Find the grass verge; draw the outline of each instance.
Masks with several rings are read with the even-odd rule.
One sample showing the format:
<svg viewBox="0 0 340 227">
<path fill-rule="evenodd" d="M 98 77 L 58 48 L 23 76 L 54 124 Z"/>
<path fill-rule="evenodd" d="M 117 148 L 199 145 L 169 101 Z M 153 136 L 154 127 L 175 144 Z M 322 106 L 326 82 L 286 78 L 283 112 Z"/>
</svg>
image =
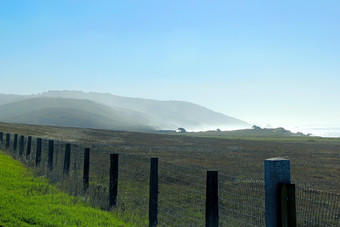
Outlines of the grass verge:
<svg viewBox="0 0 340 227">
<path fill-rule="evenodd" d="M 47 180 L 43 178 L 35 178 L 32 172 L 24 167 L 20 162 L 13 159 L 9 156 L 0 151 L 0 226 L 89 226 L 133 226 L 130 224 L 126 224 L 121 221 L 111 213 L 92 208 L 88 205 L 81 202 L 75 198 L 64 193 L 55 187 L 49 184 Z"/>
</svg>

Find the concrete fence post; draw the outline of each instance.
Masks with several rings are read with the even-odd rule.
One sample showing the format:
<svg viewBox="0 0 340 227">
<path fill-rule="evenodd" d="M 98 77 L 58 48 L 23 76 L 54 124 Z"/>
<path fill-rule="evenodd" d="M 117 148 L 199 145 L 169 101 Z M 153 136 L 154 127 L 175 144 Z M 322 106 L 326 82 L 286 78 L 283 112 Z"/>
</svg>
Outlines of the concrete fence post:
<svg viewBox="0 0 340 227">
<path fill-rule="evenodd" d="M 280 184 L 286 184 L 290 183 L 290 160 L 283 158 L 273 158 L 264 160 L 265 178 L 265 207 L 266 227 L 276 227 L 281 225 L 280 220 L 281 220 L 280 197 L 281 199 Z"/>
</svg>

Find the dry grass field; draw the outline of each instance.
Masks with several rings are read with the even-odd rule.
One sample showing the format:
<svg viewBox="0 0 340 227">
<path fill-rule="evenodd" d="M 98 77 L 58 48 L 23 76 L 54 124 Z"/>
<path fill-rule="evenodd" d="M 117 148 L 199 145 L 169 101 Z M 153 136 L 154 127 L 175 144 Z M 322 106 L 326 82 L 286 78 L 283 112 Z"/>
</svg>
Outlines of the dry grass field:
<svg viewBox="0 0 340 227">
<path fill-rule="evenodd" d="M 270 138 L 245 139 L 211 138 L 188 136 L 181 134 L 173 135 L 129 132 L 89 129 L 43 126 L 16 124 L 0 123 L 0 131 L 20 134 L 65 141 L 83 145 L 83 147 L 90 147 L 94 145 L 98 145 L 114 152 L 146 156 L 147 157 L 158 157 L 160 161 L 164 161 L 181 166 L 192 167 L 202 167 L 208 170 L 221 170 L 236 173 L 251 179 L 263 179 L 263 167 L 265 159 L 275 157 L 285 157 L 291 159 L 291 173 L 293 181 L 317 189 L 340 193 L 340 139 L 304 138 L 298 139 L 294 138 L 290 139 Z"/>
<path fill-rule="evenodd" d="M 298 222 L 300 226 L 316 226 L 326 222 L 331 226 L 336 226 L 339 222 L 340 217 L 336 214 L 339 210 L 338 195 L 325 192 L 340 193 L 340 139 L 335 139 L 311 137 L 258 137 L 254 138 L 225 136 L 219 135 L 216 139 L 210 133 L 209 137 L 201 133 L 181 133 L 177 134 L 125 132 L 102 130 L 28 125 L 0 123 L 0 132 L 33 136 L 32 147 L 35 147 L 36 138 L 40 137 L 45 139 L 43 145 L 42 166 L 36 170 L 39 176 L 46 176 L 63 190 L 75 195 L 79 195 L 96 207 L 108 209 L 109 153 L 120 153 L 119 164 L 118 212 L 128 222 L 137 223 L 141 226 L 147 226 L 149 165 L 150 157 L 159 157 L 159 226 L 200 226 L 204 224 L 205 193 L 205 175 L 207 170 L 219 170 L 220 218 L 220 226 L 264 226 L 264 160 L 273 157 L 284 157 L 291 160 L 291 177 L 293 182 L 297 184 L 297 208 Z M 86 195 L 82 194 L 82 178 L 83 150 L 86 146 L 91 148 L 90 169 L 90 187 Z M 66 142 L 72 143 L 71 162 L 71 177 L 66 179 L 62 175 L 63 156 Z M 55 147 L 54 170 L 52 174 L 46 170 L 47 151 L 47 139 L 55 139 Z M 34 151 L 28 164 L 34 166 Z M 27 158 L 17 157 L 27 164 Z"/>
</svg>

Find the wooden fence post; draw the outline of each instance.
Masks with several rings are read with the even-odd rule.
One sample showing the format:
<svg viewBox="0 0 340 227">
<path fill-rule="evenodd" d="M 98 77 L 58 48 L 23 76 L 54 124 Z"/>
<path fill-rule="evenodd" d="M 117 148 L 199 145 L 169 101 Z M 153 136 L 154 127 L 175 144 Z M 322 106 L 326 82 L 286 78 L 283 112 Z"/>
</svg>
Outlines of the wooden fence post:
<svg viewBox="0 0 340 227">
<path fill-rule="evenodd" d="M 283 183 L 284 184 L 290 183 L 290 160 L 282 158 L 273 158 L 264 160 L 265 178 L 265 207 L 266 227 L 272 227 L 280 226 L 280 216 L 281 218 L 280 211 L 280 191 L 279 184 Z"/>
<path fill-rule="evenodd" d="M 218 172 L 216 171 L 207 171 L 206 188 L 206 212 L 205 216 L 206 220 L 206 227 L 217 227 L 219 224 L 218 200 Z"/>
<path fill-rule="evenodd" d="M 83 176 L 84 192 L 86 192 L 89 186 L 89 172 L 90 156 L 90 148 L 85 148 L 84 153 L 84 163 Z"/>
<path fill-rule="evenodd" d="M 3 143 L 3 132 L 0 132 L 0 145 L 4 144 Z"/>
<path fill-rule="evenodd" d="M 27 144 L 26 159 L 29 159 L 31 152 L 32 137 L 30 136 L 28 136 Z"/>
<path fill-rule="evenodd" d="M 22 135 L 20 136 L 19 147 L 19 155 L 22 156 L 24 151 L 25 138 L 24 135 Z"/>
<path fill-rule="evenodd" d="M 157 226 L 158 222 L 158 217 L 157 219 L 158 213 L 158 158 L 151 158 L 150 172 L 149 201 L 149 227 L 153 227 Z"/>
<path fill-rule="evenodd" d="M 18 134 L 15 134 L 14 136 L 13 147 L 13 151 L 16 151 L 17 149 L 18 138 Z"/>
<path fill-rule="evenodd" d="M 42 140 L 41 138 L 37 138 L 37 142 L 36 153 L 36 166 L 37 168 L 40 164 L 41 160 L 42 144 Z"/>
<path fill-rule="evenodd" d="M 69 176 L 70 162 L 70 156 L 71 148 L 71 144 L 67 143 L 66 145 L 65 143 L 65 150 L 64 163 L 63 172 L 64 176 Z"/>
<path fill-rule="evenodd" d="M 10 143 L 10 133 L 6 133 L 6 141 L 5 148 L 8 149 L 9 149 Z"/>
<path fill-rule="evenodd" d="M 52 171 L 53 169 L 53 161 L 54 145 L 54 140 L 49 140 L 49 144 L 48 159 L 48 167 L 49 171 Z"/>
<path fill-rule="evenodd" d="M 296 227 L 296 216 L 295 195 L 295 184 L 280 184 L 280 193 L 281 221 L 281 226 L 284 227 Z"/>
<path fill-rule="evenodd" d="M 109 208 L 115 207 L 117 203 L 118 185 L 118 154 L 110 154 L 110 176 L 109 195 Z"/>
</svg>

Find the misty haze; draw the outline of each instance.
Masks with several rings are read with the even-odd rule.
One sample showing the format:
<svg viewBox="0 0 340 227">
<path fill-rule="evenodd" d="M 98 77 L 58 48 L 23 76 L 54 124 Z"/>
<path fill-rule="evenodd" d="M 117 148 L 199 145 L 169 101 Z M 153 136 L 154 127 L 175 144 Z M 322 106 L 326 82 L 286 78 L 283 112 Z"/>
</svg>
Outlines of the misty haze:
<svg viewBox="0 0 340 227">
<path fill-rule="evenodd" d="M 218 128 L 229 130 L 239 128 L 250 128 L 250 124 L 245 122 L 213 111 L 195 104 L 181 101 L 160 101 L 137 98 L 130 98 L 99 93 L 86 93 L 79 91 L 50 91 L 39 95 L 29 95 L 25 96 L 11 95 L 0 95 L 0 121 L 18 123 L 76 127 L 121 130 L 138 131 L 165 130 L 176 130 L 179 128 L 184 128 L 189 131 L 207 130 L 206 129 L 214 130 Z"/>
</svg>

